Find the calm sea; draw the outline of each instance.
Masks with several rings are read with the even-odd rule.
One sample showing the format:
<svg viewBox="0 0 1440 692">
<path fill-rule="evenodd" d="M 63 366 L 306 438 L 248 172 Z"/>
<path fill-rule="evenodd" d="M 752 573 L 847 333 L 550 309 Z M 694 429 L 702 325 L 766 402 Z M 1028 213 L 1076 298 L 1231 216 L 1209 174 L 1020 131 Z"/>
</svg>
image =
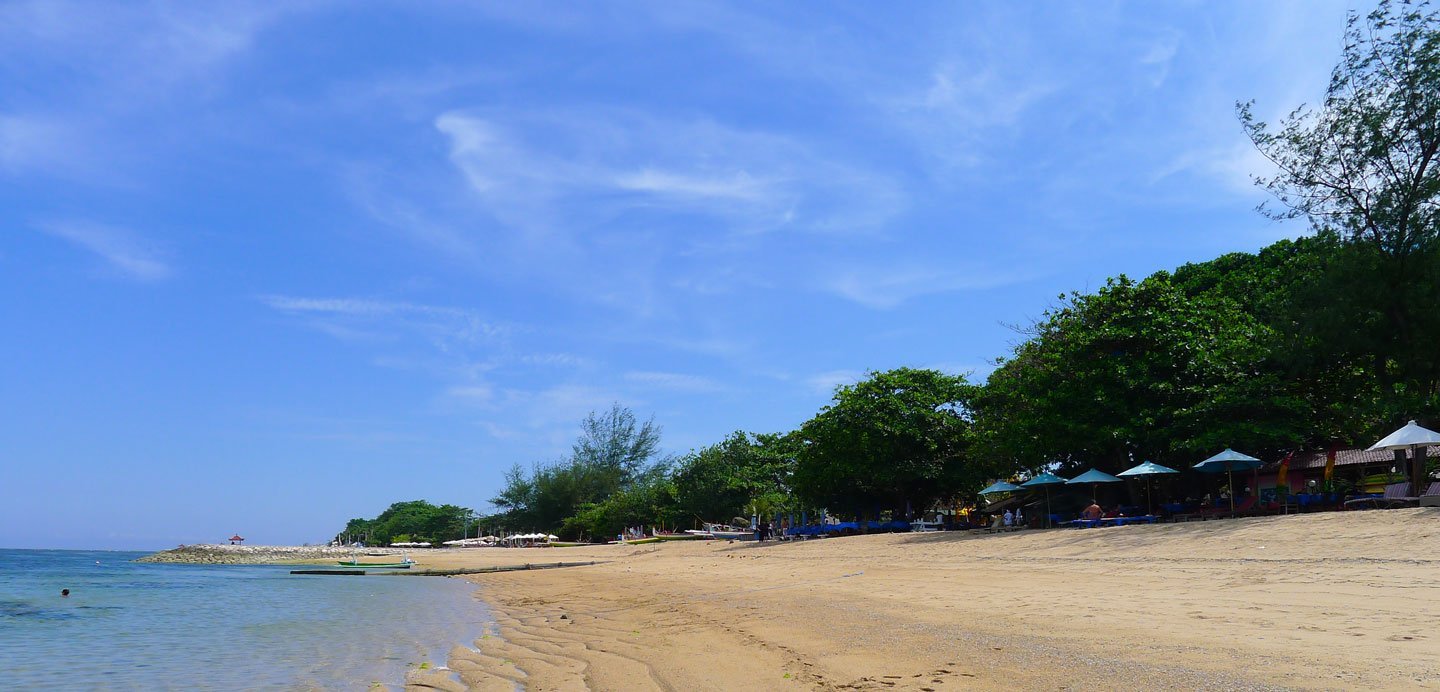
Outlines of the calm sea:
<svg viewBox="0 0 1440 692">
<path fill-rule="evenodd" d="M 469 645 L 484 632 L 490 617 L 472 596 L 475 586 L 461 580 L 429 577 L 328 577 L 290 576 L 289 567 L 146 564 L 131 561 L 145 553 L 76 551 L 0 550 L 0 680 L 7 689 L 370 689 L 378 685 L 398 689 L 411 666 L 443 666 L 453 644 Z M 61 588 L 70 588 L 71 596 L 62 599 Z"/>
</svg>

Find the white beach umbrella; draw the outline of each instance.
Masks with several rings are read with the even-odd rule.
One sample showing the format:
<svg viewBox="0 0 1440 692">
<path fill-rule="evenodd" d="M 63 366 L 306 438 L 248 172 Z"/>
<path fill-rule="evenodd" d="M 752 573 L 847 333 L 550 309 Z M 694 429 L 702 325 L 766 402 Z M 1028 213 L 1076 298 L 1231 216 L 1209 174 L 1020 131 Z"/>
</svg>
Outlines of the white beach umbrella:
<svg viewBox="0 0 1440 692">
<path fill-rule="evenodd" d="M 1440 444 L 1440 433 L 1419 426 L 1416 421 L 1411 420 L 1404 426 L 1379 441 L 1367 449 L 1367 451 L 1409 449 L 1419 446 L 1427 446 Z"/>
<path fill-rule="evenodd" d="M 1367 451 L 1388 450 L 1410 450 L 1411 455 L 1413 492 L 1417 495 L 1424 490 L 1420 487 L 1423 478 L 1425 452 L 1421 449 L 1429 446 L 1440 444 L 1440 433 L 1419 426 L 1416 421 L 1411 420 L 1404 426 L 1385 437 L 1367 449 Z"/>
</svg>

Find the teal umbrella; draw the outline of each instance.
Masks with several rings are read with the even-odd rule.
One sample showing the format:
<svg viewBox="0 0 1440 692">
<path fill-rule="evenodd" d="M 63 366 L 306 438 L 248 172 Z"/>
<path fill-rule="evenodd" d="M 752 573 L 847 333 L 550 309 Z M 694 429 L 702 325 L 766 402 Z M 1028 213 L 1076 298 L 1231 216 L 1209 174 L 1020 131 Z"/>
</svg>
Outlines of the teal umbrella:
<svg viewBox="0 0 1440 692">
<path fill-rule="evenodd" d="M 1094 501 L 1096 491 L 1099 483 L 1122 482 L 1122 479 L 1116 477 L 1093 468 L 1080 475 L 1067 481 L 1067 484 L 1092 484 L 1092 501 Z"/>
<path fill-rule="evenodd" d="M 1049 486 L 1068 483 L 1067 480 L 1048 472 L 1044 472 L 1021 484 L 1022 488 L 1042 487 L 1045 493 L 1046 509 L 1046 522 L 1048 528 L 1050 525 L 1050 499 L 1048 493 Z"/>
<path fill-rule="evenodd" d="M 1226 448 L 1225 450 L 1195 465 L 1194 470 L 1204 473 L 1216 473 L 1225 472 L 1228 476 L 1230 490 L 1229 494 L 1232 513 L 1233 518 L 1235 509 L 1234 497 L 1233 470 L 1257 470 L 1264 462 L 1254 457 Z"/>
<path fill-rule="evenodd" d="M 1149 477 L 1157 475 L 1178 474 L 1176 470 L 1157 464 L 1151 461 L 1146 461 L 1117 475 L 1121 477 L 1141 477 L 1145 483 L 1147 499 L 1147 514 L 1153 514 L 1153 503 L 1151 499 Z"/>
<path fill-rule="evenodd" d="M 984 495 L 1008 492 L 1014 492 L 1022 490 L 1021 487 L 1003 480 L 1001 480 L 980 491 L 979 494 Z"/>
</svg>

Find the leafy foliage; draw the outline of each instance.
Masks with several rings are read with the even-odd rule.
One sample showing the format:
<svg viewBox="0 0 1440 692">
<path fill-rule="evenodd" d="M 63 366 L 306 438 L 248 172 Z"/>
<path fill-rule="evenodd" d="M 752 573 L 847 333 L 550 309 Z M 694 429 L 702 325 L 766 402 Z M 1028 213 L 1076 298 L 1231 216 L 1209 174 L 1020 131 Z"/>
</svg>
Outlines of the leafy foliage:
<svg viewBox="0 0 1440 692">
<path fill-rule="evenodd" d="M 569 458 L 550 465 L 536 465 L 528 474 L 518 465 L 507 473 L 504 486 L 491 502 L 503 511 L 497 522 L 515 529 L 559 529 L 564 537 L 576 537 L 589 530 L 594 534 L 609 534 L 610 518 L 632 514 L 622 510 L 627 497 L 652 484 L 656 476 L 663 476 L 668 460 L 659 458 L 660 430 L 651 420 L 639 425 L 630 410 L 617 404 L 604 414 L 590 413 L 583 422 Z M 583 521 L 575 519 L 583 510 L 590 519 Z"/>
<path fill-rule="evenodd" d="M 971 441 L 968 405 L 975 392 L 963 376 L 952 376 L 933 370 L 901 368 L 884 372 L 872 372 L 864 382 L 838 388 L 831 404 L 799 428 L 800 449 L 794 475 L 795 489 L 810 503 L 840 511 L 864 511 L 874 508 L 902 510 L 908 502 L 913 507 L 926 507 L 935 500 L 982 488 L 986 470 L 968 456 Z"/>
<path fill-rule="evenodd" d="M 1320 233 L 1332 233 L 1352 244 L 1334 278 L 1349 279 L 1350 294 L 1332 293 L 1331 298 L 1351 296 L 1352 316 L 1366 318 L 1370 371 L 1386 395 L 1400 398 L 1408 407 L 1433 406 L 1440 383 L 1440 367 L 1432 343 L 1440 318 L 1433 306 L 1440 293 L 1436 257 L 1440 247 L 1440 14 L 1427 3 L 1383 0 L 1371 14 L 1350 14 L 1341 59 L 1334 69 L 1325 98 L 1319 108 L 1298 107 L 1275 128 L 1255 118 L 1250 103 L 1238 105 L 1241 123 L 1259 151 L 1278 167 L 1278 173 L 1255 181 L 1272 194 L 1280 209 L 1265 210 L 1276 218 L 1305 217 Z"/>
<path fill-rule="evenodd" d="M 355 518 L 347 523 L 343 535 L 350 541 L 362 541 L 375 545 L 383 545 L 395 542 L 413 541 L 424 542 L 440 542 L 461 538 L 465 530 L 466 518 L 474 513 L 469 509 L 453 505 L 443 505 L 437 506 L 422 500 L 394 503 L 374 519 Z"/>
<path fill-rule="evenodd" d="M 687 455 L 679 461 L 672 476 L 677 515 L 682 523 L 689 519 L 719 520 L 735 516 L 768 515 L 795 507 L 790 487 L 797 447 L 795 437 L 782 435 L 754 435 L 737 430 L 723 441 Z"/>
</svg>

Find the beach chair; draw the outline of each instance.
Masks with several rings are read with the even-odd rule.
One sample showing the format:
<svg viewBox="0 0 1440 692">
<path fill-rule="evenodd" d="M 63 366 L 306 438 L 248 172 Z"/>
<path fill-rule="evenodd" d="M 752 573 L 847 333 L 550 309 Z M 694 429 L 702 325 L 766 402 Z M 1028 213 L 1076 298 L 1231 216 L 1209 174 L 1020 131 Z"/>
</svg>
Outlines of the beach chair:
<svg viewBox="0 0 1440 692">
<path fill-rule="evenodd" d="M 1419 496 L 1408 496 L 1410 482 L 1400 482 L 1385 486 L 1384 494 L 1378 497 L 1372 496 L 1345 501 L 1345 509 L 1353 509 L 1398 508 L 1418 505 Z"/>
<path fill-rule="evenodd" d="M 1424 493 L 1421 494 L 1418 500 L 1418 506 L 1423 507 L 1440 507 L 1440 481 L 1436 481 L 1431 483 Z"/>
</svg>

